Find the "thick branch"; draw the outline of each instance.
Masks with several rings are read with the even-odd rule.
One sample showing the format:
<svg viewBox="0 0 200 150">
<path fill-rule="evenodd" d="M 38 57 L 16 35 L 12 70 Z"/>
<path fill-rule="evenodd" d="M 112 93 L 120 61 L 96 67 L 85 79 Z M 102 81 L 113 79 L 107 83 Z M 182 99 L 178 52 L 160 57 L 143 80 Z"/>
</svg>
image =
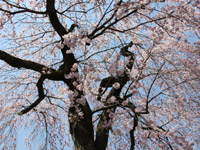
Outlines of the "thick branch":
<svg viewBox="0 0 200 150">
<path fill-rule="evenodd" d="M 41 76 L 38 81 L 36 85 L 37 85 L 38 90 L 38 94 L 39 98 L 33 103 L 29 106 L 21 111 L 22 112 L 17 113 L 20 115 L 26 114 L 27 113 L 34 108 L 45 98 L 43 85 L 42 85 L 44 80 L 45 80 L 44 76 Z"/>
<path fill-rule="evenodd" d="M 41 73 L 43 69 L 43 68 L 47 68 L 47 67 L 38 63 L 26 60 L 23 60 L 14 56 L 12 56 L 9 54 L 5 52 L 0 50 L 0 59 L 4 61 L 10 65 L 10 66 L 20 68 L 24 68 L 33 70 Z"/>
<path fill-rule="evenodd" d="M 107 146 L 108 138 L 109 134 L 109 130 L 110 130 L 112 126 L 108 126 L 107 128 L 107 123 L 112 119 L 109 116 L 110 113 L 115 113 L 117 106 L 115 106 L 111 109 L 108 109 L 103 111 L 101 115 L 101 117 L 98 123 L 97 128 L 96 135 L 95 146 L 96 150 L 105 150 Z M 120 88 L 118 89 L 112 88 L 108 95 L 106 99 L 107 100 L 113 96 L 117 98 L 118 98 L 123 87 L 127 82 L 129 79 L 128 74 L 127 76 L 126 70 L 122 75 L 115 78 L 115 82 L 118 82 L 120 84 Z M 133 61 L 130 61 L 127 65 L 128 67 L 132 67 L 133 63 Z M 134 59 L 133 57 L 132 59 Z M 114 81 L 114 78 L 113 79 Z"/>
<path fill-rule="evenodd" d="M 70 132 L 75 145 L 75 150 L 94 150 L 94 133 L 92 121 L 92 112 L 86 100 L 85 101 L 85 105 L 79 104 L 75 101 L 78 100 L 78 97 L 74 99 L 74 100 L 76 104 L 72 104 L 74 105 L 70 107 L 68 115 L 69 116 Z M 83 114 L 82 118 L 77 111 L 77 107 L 79 109 L 82 114 L 83 112 Z M 83 93 L 79 93 L 79 98 L 82 94 Z"/>
<path fill-rule="evenodd" d="M 55 8 L 55 0 L 47 0 L 47 4 L 46 6 L 47 12 L 49 16 L 50 23 L 51 23 L 54 29 L 59 35 L 63 42 L 63 35 L 67 34 L 68 33 L 73 31 L 76 26 L 77 25 L 73 24 L 72 25 L 69 30 L 68 32 L 61 23 L 58 18 L 56 9 Z M 66 51 L 70 49 L 71 48 L 66 45 L 65 44 L 64 48 L 61 49 L 63 55 L 64 67 L 65 73 L 68 74 L 71 70 L 72 65 L 76 62 L 76 60 L 74 56 L 74 54 L 70 53 L 72 54 L 66 54 Z"/>
<path fill-rule="evenodd" d="M 62 40 L 62 36 L 66 34 L 67 34 L 67 32 L 63 26 L 60 22 L 58 18 L 57 13 L 55 7 L 55 0 L 47 0 L 47 4 L 46 6 L 47 12 L 49 16 L 50 21 L 52 25 L 55 30 L 59 35 L 61 38 Z"/>
<path fill-rule="evenodd" d="M 92 112 L 86 100 L 84 100 L 85 104 L 86 105 L 80 104 L 77 101 L 83 96 L 83 92 L 79 91 L 77 91 L 75 86 L 72 84 L 75 80 L 77 82 L 79 81 L 75 78 L 74 78 L 70 80 L 72 82 L 65 82 L 74 93 L 77 93 L 77 96 L 71 99 L 71 105 L 69 110 L 69 114 L 70 122 L 69 120 L 70 126 L 70 132 L 72 136 L 75 146 L 76 149 L 90 150 L 94 150 L 94 134 L 92 122 Z M 57 15 L 57 12 L 54 5 L 55 5 L 55 0 L 47 0 L 47 12 L 49 16 L 50 22 L 52 25 L 54 29 L 59 35 L 63 42 L 63 35 L 73 31 L 76 25 L 72 25 L 68 32 L 66 30 L 60 22 Z M 66 51 L 70 49 L 66 44 L 63 49 L 61 49 L 63 55 L 63 59 L 64 63 L 63 70 L 65 74 L 69 74 L 74 63 L 76 63 L 76 58 L 75 60 L 74 54 L 70 53 L 71 54 L 66 54 Z M 80 117 L 77 111 L 77 107 L 82 114 L 83 112 L 83 118 Z"/>
<path fill-rule="evenodd" d="M 138 121 L 137 114 L 136 115 L 134 118 L 133 127 L 130 131 L 129 134 L 130 132 L 131 145 L 130 150 L 134 150 L 135 146 L 135 139 L 134 134 L 135 130 L 138 125 Z"/>
<path fill-rule="evenodd" d="M 120 79 L 119 77 L 115 77 L 113 76 L 107 77 L 101 80 L 100 86 L 99 89 L 99 93 L 97 99 L 99 102 L 101 98 L 101 97 L 106 91 L 108 87 L 112 87 L 112 85 L 116 82 L 120 81 L 123 76 L 128 78 L 124 79 L 126 80 L 130 79 L 129 78 L 125 72 L 124 75 L 120 76 Z M 134 61 L 135 58 L 134 53 L 133 53 L 129 51 L 128 52 L 128 48 L 133 46 L 133 42 L 131 41 L 129 44 L 121 48 L 120 53 L 121 55 L 125 57 L 129 57 L 130 55 L 131 59 L 130 57 L 130 62 L 125 66 L 129 69 L 133 69 L 132 68 Z M 102 89 L 104 86 L 105 90 L 103 91 Z"/>
<path fill-rule="evenodd" d="M 97 128 L 96 134 L 95 147 L 96 150 L 105 150 L 107 146 L 108 140 L 109 132 L 111 128 L 112 127 L 107 125 L 107 123 L 112 119 L 109 116 L 110 113 L 114 113 L 116 109 L 116 107 L 115 105 L 112 109 L 108 109 L 104 110 L 103 111 L 101 115 L 101 117 L 98 123 Z M 119 95 L 120 91 L 122 90 L 120 89 L 117 90 L 113 88 L 112 89 L 108 95 L 106 99 L 108 100 L 111 96 L 115 95 Z"/>
<path fill-rule="evenodd" d="M 64 71 L 59 71 L 61 70 L 56 71 L 55 69 L 49 68 L 44 65 L 31 61 L 27 60 L 24 60 L 11 55 L 5 52 L 0 50 L 0 60 L 2 60 L 6 62 L 8 64 L 13 67 L 20 68 L 18 69 L 22 68 L 29 69 L 37 72 L 42 73 L 42 71 L 45 71 L 44 69 L 46 68 L 46 71 L 49 71 L 51 72 L 48 74 L 47 73 L 42 76 L 46 76 L 44 77 L 51 80 L 61 81 L 65 81 L 64 82 L 69 84 L 70 82 L 71 84 L 71 80 L 68 80 L 64 78 Z M 71 60 L 70 58 L 69 60 Z"/>
</svg>

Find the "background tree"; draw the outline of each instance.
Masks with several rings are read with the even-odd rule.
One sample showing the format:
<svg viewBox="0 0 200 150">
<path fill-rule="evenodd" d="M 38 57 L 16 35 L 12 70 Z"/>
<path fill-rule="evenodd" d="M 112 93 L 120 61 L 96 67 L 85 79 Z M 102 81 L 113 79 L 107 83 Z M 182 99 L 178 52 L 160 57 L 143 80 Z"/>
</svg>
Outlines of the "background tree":
<svg viewBox="0 0 200 150">
<path fill-rule="evenodd" d="M 200 73 L 199 69 L 200 47 L 199 37 L 200 19 L 199 0 L 106 0 L 31 0 L 27 1 L 21 0 L 0 0 L 0 32 L 1 36 L 0 47 L 0 100 L 0 129 L 1 137 L 0 141 L 1 149 L 15 149 L 18 138 L 17 133 L 20 128 L 28 129 L 29 136 L 25 140 L 28 149 L 49 149 L 72 149 L 73 145 L 77 150 L 134 149 L 199 149 L 200 109 L 199 81 Z M 40 140 L 40 144 L 34 145 L 34 140 Z"/>
</svg>

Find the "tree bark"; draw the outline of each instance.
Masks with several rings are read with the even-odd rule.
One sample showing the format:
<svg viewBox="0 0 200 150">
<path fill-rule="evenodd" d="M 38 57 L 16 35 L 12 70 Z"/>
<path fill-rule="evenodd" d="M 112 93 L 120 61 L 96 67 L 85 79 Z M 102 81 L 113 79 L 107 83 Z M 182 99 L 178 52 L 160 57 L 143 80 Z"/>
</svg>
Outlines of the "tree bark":
<svg viewBox="0 0 200 150">
<path fill-rule="evenodd" d="M 70 132 L 72 136 L 76 150 L 95 150 L 94 143 L 94 133 L 92 121 L 92 112 L 87 101 L 85 100 L 84 99 L 84 104 L 80 104 L 76 101 L 81 98 L 83 96 L 83 92 L 76 90 L 76 87 L 71 84 L 75 81 L 78 82 L 77 78 L 73 78 L 72 80 L 71 78 L 71 82 L 66 82 L 70 90 L 71 90 L 78 93 L 78 96 L 71 99 L 71 105 L 70 107 L 68 117 L 69 115 Z M 50 22 L 55 30 L 59 35 L 62 41 L 63 41 L 63 35 L 70 33 L 63 27 L 63 26 L 60 22 L 57 15 L 55 7 L 55 0 L 47 0 L 47 11 L 49 18 Z M 62 50 L 61 50 L 63 55 L 64 65 L 64 73 L 67 74 L 71 72 L 71 68 L 76 61 L 74 54 L 66 54 L 66 51 L 70 49 L 66 44 Z M 83 118 L 82 116 L 81 118 L 77 111 L 78 109 L 82 114 L 83 112 Z"/>
</svg>

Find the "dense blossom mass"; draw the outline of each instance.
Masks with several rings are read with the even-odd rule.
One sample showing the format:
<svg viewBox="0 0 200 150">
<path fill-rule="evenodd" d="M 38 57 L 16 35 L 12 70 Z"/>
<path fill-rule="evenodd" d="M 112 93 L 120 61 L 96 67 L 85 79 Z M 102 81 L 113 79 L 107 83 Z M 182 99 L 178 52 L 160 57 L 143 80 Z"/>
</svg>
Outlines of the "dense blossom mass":
<svg viewBox="0 0 200 150">
<path fill-rule="evenodd" d="M 0 7 L 0 129 L 0 149 L 6 150 L 11 149 L 30 149 L 97 150 L 122 150 L 158 149 L 185 150 L 200 149 L 199 143 L 200 139 L 200 67 L 200 0 L 27 0 L 0 0 Z"/>
</svg>

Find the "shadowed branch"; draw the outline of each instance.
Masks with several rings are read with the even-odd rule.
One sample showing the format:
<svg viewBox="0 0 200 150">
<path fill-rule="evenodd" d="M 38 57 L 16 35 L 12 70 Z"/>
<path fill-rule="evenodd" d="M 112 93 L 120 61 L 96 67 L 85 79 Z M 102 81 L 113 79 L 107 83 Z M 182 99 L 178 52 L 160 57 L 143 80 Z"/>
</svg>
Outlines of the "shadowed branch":
<svg viewBox="0 0 200 150">
<path fill-rule="evenodd" d="M 38 81 L 36 85 L 38 89 L 38 96 L 39 96 L 37 100 L 29 106 L 18 113 L 20 115 L 26 114 L 27 113 L 34 108 L 45 98 L 43 85 L 42 85 L 45 79 L 45 77 L 43 76 L 41 76 Z"/>
</svg>

